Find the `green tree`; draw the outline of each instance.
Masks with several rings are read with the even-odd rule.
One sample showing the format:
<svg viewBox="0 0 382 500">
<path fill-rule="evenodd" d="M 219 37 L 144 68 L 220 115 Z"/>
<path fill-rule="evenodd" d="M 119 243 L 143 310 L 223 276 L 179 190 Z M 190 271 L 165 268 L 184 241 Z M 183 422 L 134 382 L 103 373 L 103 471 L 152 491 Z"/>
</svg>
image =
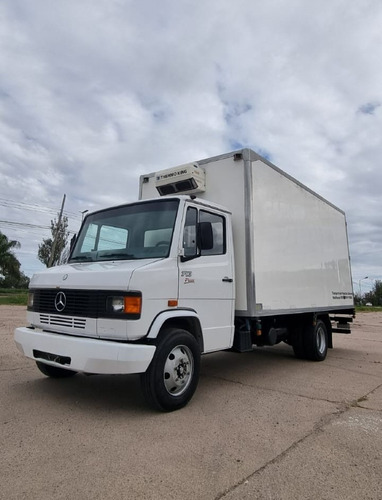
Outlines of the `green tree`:
<svg viewBox="0 0 382 500">
<path fill-rule="evenodd" d="M 371 291 L 365 294 L 364 299 L 364 303 L 370 302 L 371 303 L 376 306 L 382 306 L 382 281 L 380 280 L 376 280 Z"/>
<path fill-rule="evenodd" d="M 21 271 L 18 275 L 16 274 L 7 275 L 6 277 L 2 278 L 0 278 L 0 288 L 8 288 L 27 289 L 29 285 L 30 279 L 22 272 Z"/>
<path fill-rule="evenodd" d="M 362 297 L 358 294 L 360 293 L 354 293 L 354 301 L 355 305 L 360 306 L 358 305 L 362 305 Z"/>
<path fill-rule="evenodd" d="M 14 254 L 13 250 L 20 247 L 20 242 L 13 240 L 9 240 L 7 236 L 0 232 L 0 287 L 12 287 L 17 286 L 21 278 L 22 273 L 20 271 L 20 263 Z"/>
<path fill-rule="evenodd" d="M 57 265 L 61 263 L 61 258 L 68 240 L 69 233 L 68 229 L 68 217 L 62 216 L 60 224 L 58 223 L 57 219 L 51 220 L 51 238 L 44 239 L 38 250 L 38 259 L 48 267 Z M 52 256 L 53 247 L 54 249 L 54 255 Z"/>
</svg>

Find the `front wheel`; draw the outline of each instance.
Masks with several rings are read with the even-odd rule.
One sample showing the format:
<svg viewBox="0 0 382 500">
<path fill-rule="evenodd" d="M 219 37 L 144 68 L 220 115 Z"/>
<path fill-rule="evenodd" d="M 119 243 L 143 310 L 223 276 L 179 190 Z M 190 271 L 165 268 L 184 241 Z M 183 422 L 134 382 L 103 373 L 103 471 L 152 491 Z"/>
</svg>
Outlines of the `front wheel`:
<svg viewBox="0 0 382 500">
<path fill-rule="evenodd" d="M 45 375 L 49 377 L 56 378 L 66 378 L 74 376 L 77 372 L 72 370 L 68 370 L 61 368 L 53 366 L 37 361 L 36 360 L 36 364 L 40 371 Z"/>
<path fill-rule="evenodd" d="M 196 340 L 189 332 L 179 329 L 168 329 L 165 333 L 163 338 L 159 344 L 153 359 L 147 371 L 141 375 L 141 382 L 143 394 L 150 405 L 155 408 L 164 411 L 173 411 L 184 407 L 191 399 L 196 389 L 199 380 L 200 362 L 200 349 Z"/>
</svg>

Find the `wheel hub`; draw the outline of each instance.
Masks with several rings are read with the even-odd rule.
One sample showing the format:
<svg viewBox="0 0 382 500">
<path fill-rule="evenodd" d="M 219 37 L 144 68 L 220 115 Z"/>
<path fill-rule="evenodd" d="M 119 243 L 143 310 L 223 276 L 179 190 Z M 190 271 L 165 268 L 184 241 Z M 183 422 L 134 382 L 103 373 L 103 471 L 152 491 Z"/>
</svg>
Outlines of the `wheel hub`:
<svg viewBox="0 0 382 500">
<path fill-rule="evenodd" d="M 187 364 L 183 359 L 176 369 L 177 377 L 180 378 L 184 378 L 187 372 Z"/>
<path fill-rule="evenodd" d="M 168 355 L 164 368 L 164 385 L 169 394 L 176 396 L 178 396 L 184 392 L 191 382 L 193 373 L 193 357 L 190 349 L 186 346 L 176 346 Z"/>
</svg>

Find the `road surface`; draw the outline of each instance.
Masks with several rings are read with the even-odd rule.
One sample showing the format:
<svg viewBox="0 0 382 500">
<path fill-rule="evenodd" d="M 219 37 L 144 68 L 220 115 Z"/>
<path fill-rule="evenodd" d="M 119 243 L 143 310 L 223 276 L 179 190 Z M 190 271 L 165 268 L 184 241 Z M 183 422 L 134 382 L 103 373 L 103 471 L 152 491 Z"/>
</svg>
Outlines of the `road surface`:
<svg viewBox="0 0 382 500">
<path fill-rule="evenodd" d="M 138 376 L 77 376 L 70 379 L 53 380 L 43 376 L 32 361 L 25 358 L 16 350 L 13 340 L 13 327 L 25 325 L 25 308 L 17 306 L 0 306 L 0 399 L 0 498 L 8 500 L 97 499 L 260 499 L 357 499 L 382 499 L 382 313 L 361 313 L 356 318 L 351 335 L 334 335 L 334 346 L 323 363 L 296 360 L 290 347 L 283 344 L 242 354 L 224 352 L 203 356 L 201 378 L 196 394 L 188 406 L 174 413 L 158 413 L 148 409 L 141 395 Z"/>
</svg>

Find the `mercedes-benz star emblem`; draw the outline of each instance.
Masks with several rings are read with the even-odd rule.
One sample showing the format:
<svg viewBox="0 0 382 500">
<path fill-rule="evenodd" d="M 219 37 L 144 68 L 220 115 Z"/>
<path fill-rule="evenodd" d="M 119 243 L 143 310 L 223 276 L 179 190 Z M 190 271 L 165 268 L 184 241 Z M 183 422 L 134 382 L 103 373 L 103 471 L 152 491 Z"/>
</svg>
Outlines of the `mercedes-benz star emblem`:
<svg viewBox="0 0 382 500">
<path fill-rule="evenodd" d="M 59 312 L 61 312 L 65 309 L 66 305 L 66 297 L 64 293 L 65 292 L 59 291 L 61 292 L 58 292 L 55 298 L 55 302 L 54 302 L 56 310 Z"/>
</svg>

